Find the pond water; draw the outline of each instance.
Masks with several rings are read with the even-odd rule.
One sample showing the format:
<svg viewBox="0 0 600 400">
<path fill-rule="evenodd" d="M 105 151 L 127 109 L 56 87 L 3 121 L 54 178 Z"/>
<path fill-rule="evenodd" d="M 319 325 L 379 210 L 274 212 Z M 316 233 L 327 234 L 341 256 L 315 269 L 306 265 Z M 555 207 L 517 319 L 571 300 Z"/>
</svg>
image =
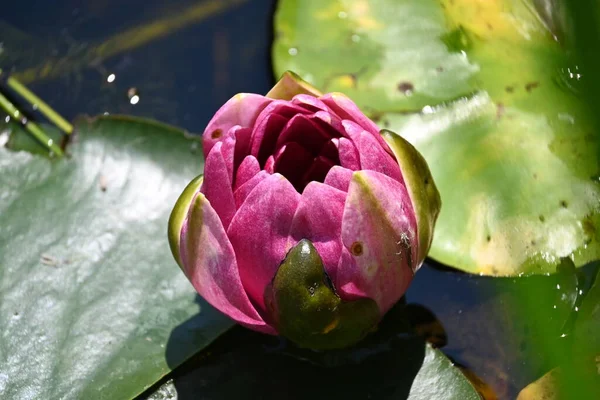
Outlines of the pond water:
<svg viewBox="0 0 600 400">
<path fill-rule="evenodd" d="M 28 86 L 70 120 L 80 114 L 130 114 L 148 117 L 183 127 L 193 133 L 200 133 L 212 115 L 225 101 L 238 92 L 266 93 L 274 82 L 270 62 L 274 0 L 201 1 L 177 0 L 167 2 L 156 0 L 103 0 L 88 2 L 77 0 L 57 0 L 50 2 L 19 1 L 4 4 L 0 24 L 0 68 L 15 72 Z M 578 282 L 571 270 L 557 275 L 520 279 L 496 279 L 466 275 L 428 261 L 418 273 L 405 298 L 412 323 L 427 340 L 438 346 L 457 364 L 472 372 L 487 385 L 496 398 L 515 398 L 521 389 L 553 367 L 542 349 L 560 342 L 576 300 L 564 300 L 580 288 L 596 266 L 585 269 Z M 210 398 L 225 398 L 229 395 L 259 392 L 260 388 L 270 387 L 272 397 L 277 398 L 305 383 L 297 374 L 308 374 L 296 356 L 283 356 L 285 343 L 236 328 L 217 341 L 203 356 L 196 357 L 172 375 L 181 399 L 202 391 Z M 377 387 L 390 376 L 382 373 L 379 378 L 370 375 L 355 396 L 381 398 Z M 383 359 L 374 371 L 396 367 Z M 331 376 L 330 383 L 334 389 L 343 382 L 343 378 Z M 285 382 L 286 373 L 296 374 L 293 383 Z M 170 27 L 162 32 L 156 21 Z M 555 310 L 556 316 L 547 320 L 549 310 Z M 401 362 L 402 354 L 393 353 L 396 362 Z M 278 369 L 275 377 L 263 371 Z M 228 379 L 234 373 L 239 379 Z"/>
</svg>

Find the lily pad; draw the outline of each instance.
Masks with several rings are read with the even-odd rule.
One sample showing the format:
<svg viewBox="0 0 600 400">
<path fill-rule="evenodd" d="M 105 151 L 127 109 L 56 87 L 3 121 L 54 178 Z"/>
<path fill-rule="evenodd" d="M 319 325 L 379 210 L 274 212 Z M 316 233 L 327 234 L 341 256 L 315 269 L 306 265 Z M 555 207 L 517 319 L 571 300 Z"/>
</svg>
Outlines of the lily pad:
<svg viewBox="0 0 600 400">
<path fill-rule="evenodd" d="M 69 150 L 70 157 L 52 160 L 42 156 L 0 148 L 0 327 L 0 397 L 20 399 L 55 398 L 133 398 L 233 325 L 228 319 L 199 298 L 172 258 L 166 238 L 167 220 L 173 205 L 184 187 L 202 169 L 201 154 L 192 152 L 199 142 L 185 138 L 182 131 L 152 122 L 129 118 L 112 117 L 78 121 L 78 134 Z"/>
<path fill-rule="evenodd" d="M 442 198 L 442 209 L 437 224 L 430 256 L 444 263 L 469 272 L 505 276 L 554 272 L 561 257 L 571 257 L 578 267 L 600 257 L 599 226 L 600 190 L 600 143 L 587 106 L 580 92 L 585 84 L 584 66 L 576 65 L 564 48 L 547 28 L 532 2 L 517 0 L 475 1 L 349 0 L 305 1 L 281 0 L 276 15 L 276 39 L 273 49 L 275 73 L 290 69 L 323 91 L 342 91 L 351 97 L 382 127 L 398 133 L 417 147 L 427 161 Z"/>
</svg>

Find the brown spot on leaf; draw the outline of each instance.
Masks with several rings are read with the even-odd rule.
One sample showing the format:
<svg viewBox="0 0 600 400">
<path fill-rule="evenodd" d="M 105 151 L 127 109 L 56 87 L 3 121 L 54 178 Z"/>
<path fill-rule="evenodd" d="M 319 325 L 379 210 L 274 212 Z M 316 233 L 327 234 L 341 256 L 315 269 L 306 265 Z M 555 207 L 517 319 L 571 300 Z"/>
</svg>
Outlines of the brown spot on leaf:
<svg viewBox="0 0 600 400">
<path fill-rule="evenodd" d="M 505 89 L 506 92 L 509 93 L 513 93 L 514 91 L 514 87 L 512 86 L 506 86 Z"/>
<path fill-rule="evenodd" d="M 539 218 L 540 222 L 543 222 L 541 223 L 545 222 L 545 218 L 544 215 L 540 215 Z"/>
<path fill-rule="evenodd" d="M 404 81 L 405 82 L 400 82 L 397 87 L 397 89 L 401 92 L 406 95 L 411 95 L 414 89 L 414 85 L 410 82 Z"/>
<path fill-rule="evenodd" d="M 362 242 L 358 241 L 357 241 L 353 243 L 351 247 L 351 253 L 355 256 L 359 256 L 363 254 L 363 247 Z"/>
<path fill-rule="evenodd" d="M 530 82 L 525 85 L 525 88 L 527 92 L 531 92 L 532 90 L 540 86 L 539 82 Z"/>
<path fill-rule="evenodd" d="M 568 204 L 566 200 L 561 200 L 560 205 L 563 208 L 567 208 L 568 206 Z"/>
<path fill-rule="evenodd" d="M 211 134 L 211 138 L 214 139 L 218 139 L 222 136 L 223 132 L 221 129 L 215 129 Z"/>
</svg>

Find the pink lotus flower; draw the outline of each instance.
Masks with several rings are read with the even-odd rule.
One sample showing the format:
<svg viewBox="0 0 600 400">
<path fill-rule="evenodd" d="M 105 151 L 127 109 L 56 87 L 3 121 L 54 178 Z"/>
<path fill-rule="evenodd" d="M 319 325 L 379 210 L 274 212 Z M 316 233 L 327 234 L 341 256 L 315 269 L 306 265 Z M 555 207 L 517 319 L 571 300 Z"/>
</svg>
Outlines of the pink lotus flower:
<svg viewBox="0 0 600 400">
<path fill-rule="evenodd" d="M 428 251 L 440 205 L 440 199 L 424 159 L 407 141 L 389 131 L 381 131 L 349 98 L 339 93 L 322 94 L 291 73 L 286 73 L 268 95 L 239 94 L 230 99 L 212 118 L 203 135 L 205 173 L 190 183 L 177 202 L 169 222 L 169 238 L 174 257 L 195 288 L 208 302 L 240 324 L 254 330 L 270 334 L 281 334 L 306 347 L 327 348 L 348 346 L 362 338 L 403 295 Z"/>
</svg>

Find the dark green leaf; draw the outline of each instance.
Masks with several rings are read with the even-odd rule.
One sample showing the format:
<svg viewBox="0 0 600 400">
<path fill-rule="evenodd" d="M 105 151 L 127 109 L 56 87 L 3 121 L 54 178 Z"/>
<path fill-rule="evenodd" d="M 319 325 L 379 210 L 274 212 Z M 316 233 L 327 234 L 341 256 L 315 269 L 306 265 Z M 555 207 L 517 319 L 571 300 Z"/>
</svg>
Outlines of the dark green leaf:
<svg viewBox="0 0 600 400">
<path fill-rule="evenodd" d="M 71 156 L 58 160 L 0 148 L 0 365 L 0 397 L 15 399 L 55 399 L 131 398 L 141 392 L 229 328 L 233 324 L 199 298 L 178 267 L 169 250 L 166 232 L 169 213 L 186 184 L 203 169 L 197 142 L 185 138 L 182 131 L 147 121 L 118 117 L 79 121 L 77 136 L 69 149 Z"/>
</svg>

